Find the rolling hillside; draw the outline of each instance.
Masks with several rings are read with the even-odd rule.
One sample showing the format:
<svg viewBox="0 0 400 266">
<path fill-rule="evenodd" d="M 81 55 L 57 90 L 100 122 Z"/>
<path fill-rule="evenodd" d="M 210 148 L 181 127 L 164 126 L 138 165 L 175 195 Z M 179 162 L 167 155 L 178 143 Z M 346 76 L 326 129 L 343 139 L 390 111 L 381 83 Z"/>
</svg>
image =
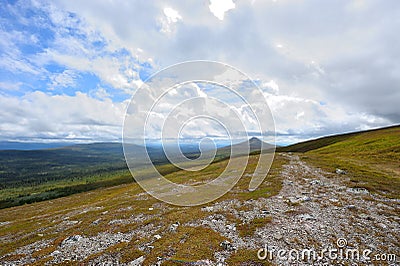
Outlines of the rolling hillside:
<svg viewBox="0 0 400 266">
<path fill-rule="evenodd" d="M 337 239 L 345 237 L 351 245 L 360 246 L 367 244 L 373 245 L 380 254 L 398 254 L 400 237 L 397 233 L 400 189 L 399 160 L 400 126 L 383 129 L 324 138 L 286 147 L 290 152 L 278 152 L 268 175 L 260 187 L 252 192 L 247 188 L 259 158 L 257 154 L 251 155 L 244 175 L 230 192 L 219 199 L 205 205 L 193 207 L 178 207 L 161 202 L 148 195 L 135 183 L 116 185 L 106 188 L 100 187 L 95 191 L 89 191 L 61 198 L 0 210 L 0 263 L 11 264 L 85 264 L 154 265 L 160 261 L 163 265 L 216 265 L 219 261 L 229 265 L 282 265 L 285 261 L 258 260 L 256 251 L 267 242 L 280 248 L 289 246 L 300 250 L 305 247 L 318 249 L 328 244 L 335 247 Z M 197 184 L 207 182 L 219 175 L 227 165 L 227 160 L 218 160 L 199 172 L 171 171 L 166 177 L 170 180 L 178 183 Z M 256 153 L 258 140 L 253 139 L 253 152 Z M 82 151 L 91 147 L 78 147 L 72 149 Z M 305 153 L 297 150 L 306 149 Z"/>
<path fill-rule="evenodd" d="M 400 126 L 394 126 L 385 128 L 332 136 L 322 138 L 308 141 L 277 149 L 282 152 L 297 152 L 304 153 L 303 157 L 308 161 L 331 172 L 341 169 L 346 171 L 349 185 L 356 187 L 362 187 L 374 192 L 398 198 L 400 194 Z"/>
<path fill-rule="evenodd" d="M 373 140 L 382 136 L 386 136 L 388 134 L 395 138 L 399 135 L 400 125 L 383 128 L 369 130 L 336 135 L 328 136 L 320 138 L 302 142 L 287 146 L 277 148 L 277 151 L 282 152 L 305 152 L 318 149 L 324 147 L 340 142 L 345 145 L 349 143 L 343 141 L 360 136 L 361 139 L 366 139 L 369 143 L 371 137 L 373 142 Z M 352 143 L 358 145 L 364 144 L 360 142 L 361 143 Z M 392 143 L 386 143 L 389 145 Z"/>
</svg>

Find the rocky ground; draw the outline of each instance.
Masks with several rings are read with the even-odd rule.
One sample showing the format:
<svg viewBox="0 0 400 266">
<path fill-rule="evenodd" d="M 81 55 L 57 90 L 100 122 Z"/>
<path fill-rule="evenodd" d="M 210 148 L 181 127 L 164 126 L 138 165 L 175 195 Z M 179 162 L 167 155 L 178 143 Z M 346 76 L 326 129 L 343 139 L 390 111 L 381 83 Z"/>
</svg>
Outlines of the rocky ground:
<svg viewBox="0 0 400 266">
<path fill-rule="evenodd" d="M 278 195 L 267 198 L 259 198 L 255 200 L 244 200 L 234 199 L 219 201 L 200 208 L 205 215 L 198 219 L 193 219 L 181 224 L 177 221 L 169 225 L 168 230 L 161 230 L 158 223 L 144 222 L 158 217 L 162 219 L 163 213 L 169 206 L 162 203 L 155 203 L 146 214 L 134 215 L 127 219 L 117 219 L 109 221 L 110 225 L 122 224 L 126 225 L 135 224 L 134 229 L 123 232 L 102 232 L 94 236 L 74 234 L 62 240 L 52 252 L 46 255 L 48 264 L 63 263 L 70 261 L 81 261 L 114 245 L 142 238 L 148 241 L 138 243 L 136 248 L 144 254 L 127 263 L 121 263 L 119 258 L 105 253 L 87 261 L 88 265 L 146 265 L 146 255 L 156 248 L 155 243 L 161 239 L 169 237 L 181 227 L 208 228 L 222 236 L 225 240 L 220 243 L 221 249 L 215 251 L 212 256 L 206 259 L 193 262 L 171 261 L 168 256 L 159 257 L 155 265 L 161 265 L 167 262 L 172 265 L 229 265 L 229 259 L 242 250 L 249 250 L 254 258 L 245 265 L 264 265 L 268 260 L 278 265 L 400 265 L 400 220 L 399 215 L 400 201 L 370 194 L 367 190 L 350 188 L 344 185 L 347 173 L 338 169 L 336 173 L 328 173 L 307 164 L 294 154 L 283 154 L 289 161 L 283 167 L 281 173 L 283 185 Z M 14 265 L 35 263 L 35 258 L 31 255 L 49 247 L 55 241 L 43 240 L 19 248 L 12 253 L 0 258 L 0 265 Z M 61 230 L 80 223 L 79 220 L 65 219 L 51 230 Z M 316 258 L 301 258 L 301 253 L 309 249 L 315 251 Z M 257 224 L 249 234 L 243 233 L 244 227 Z M 140 193 L 136 200 L 146 200 L 148 196 Z M 101 222 L 102 216 L 92 221 L 93 226 Z M 228 218 L 223 213 L 230 213 L 234 218 Z M 10 260 L 10 255 L 23 255 Z M 4 237 L 1 241 L 11 241 Z M 175 253 L 172 249 L 171 256 Z"/>
</svg>

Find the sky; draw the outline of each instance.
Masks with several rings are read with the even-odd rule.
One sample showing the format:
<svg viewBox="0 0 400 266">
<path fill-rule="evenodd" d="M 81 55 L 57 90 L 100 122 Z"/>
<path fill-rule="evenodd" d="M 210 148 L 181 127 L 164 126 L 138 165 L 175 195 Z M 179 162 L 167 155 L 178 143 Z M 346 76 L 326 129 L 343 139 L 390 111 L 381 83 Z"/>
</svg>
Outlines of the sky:
<svg viewBox="0 0 400 266">
<path fill-rule="evenodd" d="M 276 142 L 286 144 L 325 135 L 400 124 L 400 34 L 400 2 L 396 0 L 379 1 L 361 0 L 301 0 L 297 1 L 271 0 L 151 1 L 110 1 L 106 0 L 86 1 L 24 1 L 3 1 L 0 7 L 0 141 L 24 141 L 47 142 L 56 141 L 87 142 L 120 140 L 125 113 L 131 97 L 151 75 L 168 66 L 190 60 L 212 60 L 232 65 L 252 78 L 262 91 L 275 120 Z M 193 125 L 185 131 L 188 136 L 199 137 L 199 128 L 206 130 L 204 125 Z M 193 92 L 201 97 L 206 91 L 194 87 Z"/>
</svg>

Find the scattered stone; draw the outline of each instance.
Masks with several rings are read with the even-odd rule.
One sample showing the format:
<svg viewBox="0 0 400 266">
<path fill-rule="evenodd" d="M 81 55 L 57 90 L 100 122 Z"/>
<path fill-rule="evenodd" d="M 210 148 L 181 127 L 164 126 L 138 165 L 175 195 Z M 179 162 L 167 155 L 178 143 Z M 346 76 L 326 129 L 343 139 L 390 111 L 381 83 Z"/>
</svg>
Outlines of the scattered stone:
<svg viewBox="0 0 400 266">
<path fill-rule="evenodd" d="M 230 224 L 226 225 L 226 229 L 230 231 L 236 231 L 236 226 L 234 224 L 230 225 L 228 225 Z"/>
<path fill-rule="evenodd" d="M 335 170 L 336 174 L 344 175 L 348 173 L 344 170 L 338 168 Z"/>
<path fill-rule="evenodd" d="M 279 233 L 274 233 L 273 236 L 276 240 L 280 240 L 284 237 Z"/>
<path fill-rule="evenodd" d="M 10 221 L 6 221 L 4 222 L 0 222 L 0 226 L 2 226 L 12 223 Z"/>
<path fill-rule="evenodd" d="M 214 207 L 210 206 L 207 206 L 201 209 L 204 211 L 211 212 L 214 210 Z"/>
<path fill-rule="evenodd" d="M 323 182 L 319 180 L 312 180 L 311 182 L 310 180 L 310 185 L 318 185 L 323 186 Z"/>
<path fill-rule="evenodd" d="M 53 257 L 61 254 L 61 251 L 57 250 L 53 251 L 50 255 L 51 256 L 53 256 Z"/>
<path fill-rule="evenodd" d="M 302 214 L 298 215 L 299 218 L 304 221 L 313 220 L 315 220 L 315 217 L 311 216 L 313 215 L 307 214 Z"/>
<path fill-rule="evenodd" d="M 301 198 L 289 197 L 286 201 L 287 203 L 292 204 L 299 204 L 302 200 Z"/>
<path fill-rule="evenodd" d="M 363 213 L 360 213 L 358 216 L 362 219 L 368 220 L 371 221 L 372 219 L 373 218 Z"/>
<path fill-rule="evenodd" d="M 127 264 L 130 266 L 141 266 L 143 263 L 145 259 L 145 257 L 143 256 L 140 257 L 134 260 Z"/>
<path fill-rule="evenodd" d="M 301 199 L 305 202 L 308 202 L 312 200 L 311 197 L 307 196 L 305 196 Z"/>
<path fill-rule="evenodd" d="M 73 235 L 75 236 L 71 236 L 65 239 L 61 242 L 61 246 L 70 245 L 80 241 L 83 237 L 80 235 Z"/>
<path fill-rule="evenodd" d="M 220 243 L 220 245 L 224 250 L 228 251 L 232 251 L 236 250 L 236 246 L 235 248 L 228 240 L 224 240 L 224 241 Z"/>
<path fill-rule="evenodd" d="M 348 193 L 361 194 L 369 194 L 369 191 L 367 189 L 363 188 L 349 188 L 346 190 Z"/>
<path fill-rule="evenodd" d="M 384 209 L 388 207 L 388 206 L 381 203 L 378 203 L 376 206 L 381 209 Z"/>
<path fill-rule="evenodd" d="M 344 235 L 351 246 L 361 243 L 375 252 L 391 252 L 397 254 L 399 249 L 394 240 L 387 241 L 387 234 L 393 234 L 395 240 L 398 235 L 397 225 L 400 221 L 397 215 L 399 200 L 392 200 L 380 195 L 372 195 L 367 199 L 359 195 L 370 193 L 364 188 L 349 188 L 344 185 L 345 180 L 339 176 L 310 166 L 306 163 L 301 161 L 296 154 L 287 158 L 291 161 L 284 165 L 280 174 L 283 179 L 282 188 L 277 196 L 247 200 L 230 200 L 216 201 L 210 206 L 201 208 L 205 215 L 182 225 L 193 227 L 208 227 L 230 241 L 220 242 L 221 249 L 214 251 L 213 257 L 191 262 L 190 265 L 227 265 L 226 261 L 232 253 L 239 249 L 257 249 L 263 247 L 265 241 L 268 240 L 268 250 L 275 252 L 282 248 L 319 248 L 332 243 Z M 130 241 L 139 237 L 150 240 L 146 242 L 134 240 L 139 250 L 154 257 L 154 242 L 166 235 L 156 235 L 163 232 L 164 226 L 149 221 L 155 217 L 159 217 L 159 213 L 145 211 L 163 210 L 164 206 L 155 204 L 145 208 L 141 214 L 132 214 L 129 218 L 121 220 L 112 220 L 116 223 L 136 223 L 130 232 L 124 233 L 103 232 L 95 236 L 71 235 L 62 242 L 57 249 L 43 258 L 50 258 L 49 264 L 77 263 L 86 260 L 88 265 L 144 265 L 145 256 L 139 257 L 129 263 L 122 263 L 119 256 L 111 255 L 104 251 L 116 244 Z M 17 248 L 11 255 L 24 255 L 4 265 L 29 265 L 41 262 L 32 254 L 53 245 L 54 239 L 42 239 L 25 246 Z M 52 217 L 54 225 L 49 229 L 62 235 L 69 232 L 76 222 L 70 220 L 77 219 L 77 214 L 84 213 L 78 208 L 65 214 Z M 270 214 L 274 221 L 257 225 L 254 235 L 241 236 L 235 224 L 247 224 L 258 218 L 264 218 Z M 154 261 L 154 265 L 161 265 L 176 254 L 176 250 L 172 248 L 161 255 L 163 260 Z M 180 223 L 176 221 L 166 225 L 167 232 L 173 232 L 178 230 Z M 87 217 L 92 224 L 107 223 L 110 219 L 98 219 Z M 276 265 L 292 265 L 287 261 L 278 259 L 272 262 Z M 48 234 L 43 225 L 33 235 Z M 178 240 L 178 245 L 190 241 L 190 236 L 186 236 Z M 0 241 L 10 241 L 12 235 L 1 236 Z M 236 220 L 229 219 L 224 213 L 231 213 Z M 300 203 L 301 205 L 288 206 L 285 202 Z M 100 213 L 105 207 L 99 207 L 95 210 Z M 115 211 L 124 211 L 130 208 L 122 208 Z M 6 258 L 0 256 L 0 264 Z M 9 223 L 3 220 L 0 226 Z M 72 229 L 80 233 L 80 228 Z M 354 212 L 347 211 L 355 208 Z M 108 214 L 107 210 L 101 214 Z"/>
<path fill-rule="evenodd" d="M 178 222 L 176 222 L 172 224 L 169 229 L 171 232 L 175 232 L 179 226 L 181 224 Z"/>
<path fill-rule="evenodd" d="M 346 208 L 350 210 L 356 210 L 356 206 L 354 205 L 347 205 Z"/>
<path fill-rule="evenodd" d="M 207 259 L 205 260 L 200 260 L 192 263 L 191 265 L 196 265 L 207 266 L 211 266 L 215 265 L 213 261 Z"/>
<path fill-rule="evenodd" d="M 122 224 L 126 223 L 126 221 L 122 219 L 118 219 L 114 220 L 109 221 L 109 223 L 107 224 L 111 225 L 118 224 Z"/>
<path fill-rule="evenodd" d="M 383 229 L 387 229 L 387 225 L 386 225 L 382 223 L 378 223 L 377 225 L 381 228 Z"/>
<path fill-rule="evenodd" d="M 261 210 L 261 213 L 264 215 L 270 214 L 270 211 L 268 210 Z"/>
<path fill-rule="evenodd" d="M 67 225 L 75 225 L 79 223 L 80 223 L 80 221 L 72 220 L 66 220 L 65 223 Z"/>
<path fill-rule="evenodd" d="M 99 218 L 100 219 L 96 219 L 96 220 L 92 222 L 92 224 L 97 225 L 100 223 L 101 219 Z"/>
</svg>

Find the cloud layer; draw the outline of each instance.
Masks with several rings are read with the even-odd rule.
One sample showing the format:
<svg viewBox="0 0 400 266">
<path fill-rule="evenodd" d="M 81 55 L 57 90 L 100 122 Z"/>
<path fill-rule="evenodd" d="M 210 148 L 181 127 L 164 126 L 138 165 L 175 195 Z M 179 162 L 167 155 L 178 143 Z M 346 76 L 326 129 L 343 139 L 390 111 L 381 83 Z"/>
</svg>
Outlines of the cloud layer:
<svg viewBox="0 0 400 266">
<path fill-rule="evenodd" d="M 204 59 L 226 62 L 243 71 L 253 78 L 263 91 L 275 118 L 279 142 L 290 142 L 333 133 L 363 129 L 400 123 L 399 104 L 400 98 L 400 35 L 394 33 L 400 28 L 400 1 L 345 0 L 320 2 L 315 0 L 293 1 L 280 0 L 274 1 L 221 1 L 222 5 L 215 1 L 82 1 L 59 0 L 54 2 L 18 1 L 0 6 L 0 140 L 50 138 L 100 140 L 120 139 L 123 117 L 128 99 L 148 76 L 165 67 L 182 61 Z"/>
</svg>

